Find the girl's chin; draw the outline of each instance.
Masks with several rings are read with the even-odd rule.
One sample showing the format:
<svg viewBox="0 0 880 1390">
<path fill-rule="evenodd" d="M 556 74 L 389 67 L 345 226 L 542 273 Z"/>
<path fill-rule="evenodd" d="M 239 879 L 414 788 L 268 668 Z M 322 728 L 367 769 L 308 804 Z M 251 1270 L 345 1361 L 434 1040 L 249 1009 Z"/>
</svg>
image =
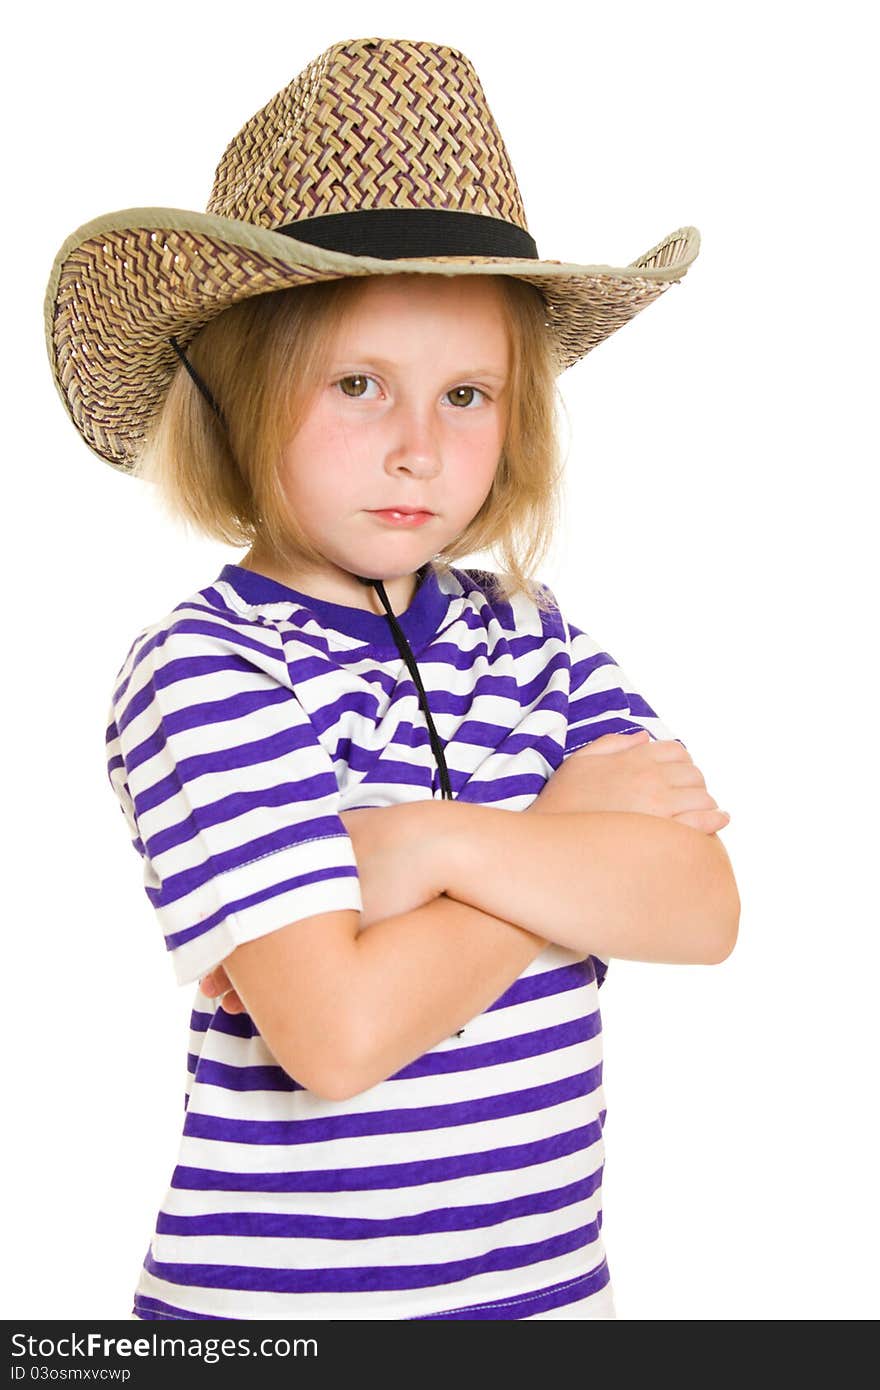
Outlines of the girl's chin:
<svg viewBox="0 0 880 1390">
<path fill-rule="evenodd" d="M 347 576 L 354 575 L 361 578 L 381 580 L 384 584 L 412 577 L 436 552 L 435 548 L 409 551 L 405 556 L 397 547 L 390 545 L 377 552 L 373 547 L 367 552 L 355 553 L 344 561 L 340 559 L 333 559 L 334 568 Z"/>
<path fill-rule="evenodd" d="M 370 544 L 354 544 L 349 550 L 327 555 L 332 564 L 349 573 L 378 578 L 401 578 L 413 574 L 442 550 L 447 537 L 430 534 L 430 527 L 406 532 L 392 527 L 378 526 Z"/>
</svg>

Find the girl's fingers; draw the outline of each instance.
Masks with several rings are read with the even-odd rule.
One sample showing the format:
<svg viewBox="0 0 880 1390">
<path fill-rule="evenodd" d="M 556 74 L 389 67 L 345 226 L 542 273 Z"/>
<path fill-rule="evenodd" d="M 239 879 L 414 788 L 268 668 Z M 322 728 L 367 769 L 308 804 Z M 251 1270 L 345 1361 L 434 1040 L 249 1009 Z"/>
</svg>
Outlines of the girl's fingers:
<svg viewBox="0 0 880 1390">
<path fill-rule="evenodd" d="M 199 984 L 202 993 L 209 998 L 220 996 L 217 1004 L 230 1014 L 237 1014 L 245 1011 L 245 1007 L 240 997 L 232 986 L 225 971 L 221 968 L 200 979 Z"/>
<path fill-rule="evenodd" d="M 245 1006 L 240 997 L 232 986 L 225 969 L 221 965 L 200 979 L 199 984 L 202 993 L 207 997 L 212 998 L 220 995 L 217 1005 L 230 1014 L 239 1014 L 245 1011 Z"/>
<path fill-rule="evenodd" d="M 228 1013 L 233 1014 L 237 1014 L 245 1012 L 245 1007 L 240 997 L 233 989 L 224 994 L 218 1005 Z"/>
<path fill-rule="evenodd" d="M 601 736 L 577 750 L 569 756 L 577 757 L 583 754 L 610 754 L 625 750 L 628 745 L 650 741 L 650 736 L 647 731 L 642 729 L 634 733 L 612 733 Z"/>
<path fill-rule="evenodd" d="M 730 820 L 729 814 L 725 811 L 716 808 L 707 810 L 683 812 L 670 818 L 676 820 L 706 834 L 712 834 L 726 827 Z"/>
<path fill-rule="evenodd" d="M 668 785 L 679 787 L 705 786 L 705 781 L 702 772 L 693 763 L 672 761 L 663 763 L 663 776 Z"/>
<path fill-rule="evenodd" d="M 209 998 L 224 994 L 232 988 L 231 983 L 224 968 L 220 966 L 199 979 L 199 986 L 202 993 Z"/>
<path fill-rule="evenodd" d="M 693 758 L 687 749 L 677 739 L 652 739 L 650 751 L 652 757 L 661 762 L 689 763 L 693 765 Z"/>
</svg>

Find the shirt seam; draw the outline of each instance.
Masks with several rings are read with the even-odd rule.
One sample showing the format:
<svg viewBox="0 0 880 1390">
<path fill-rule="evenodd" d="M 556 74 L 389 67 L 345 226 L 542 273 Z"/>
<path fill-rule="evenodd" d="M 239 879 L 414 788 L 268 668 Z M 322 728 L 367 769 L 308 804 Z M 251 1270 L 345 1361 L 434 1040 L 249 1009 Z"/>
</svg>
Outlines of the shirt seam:
<svg viewBox="0 0 880 1390">
<path fill-rule="evenodd" d="M 493 1300 L 470 1305 L 465 1305 L 450 1311 L 458 1313 L 478 1310 L 488 1308 L 502 1308 L 538 1300 L 572 1287 L 590 1277 L 602 1265 L 601 1260 L 599 1265 L 590 1270 L 567 1281 L 533 1292 L 501 1301 Z"/>
<path fill-rule="evenodd" d="M 593 1269 L 564 1282 L 533 1292 L 501 1301 L 491 1300 L 474 1304 L 461 1306 L 449 1311 L 461 1313 L 489 1308 L 502 1308 L 515 1306 L 542 1299 L 570 1288 L 590 1277 L 601 1266 L 597 1266 Z M 156 1314 L 156 1316 L 172 1319 L 173 1315 L 162 1314 Z M 135 1310 L 138 1304 L 137 1298 L 135 1302 Z"/>
<path fill-rule="evenodd" d="M 305 845 L 335 838 L 345 838 L 350 839 L 347 832 L 345 830 L 331 834 L 312 836 L 289 845 L 280 846 L 245 862 L 222 870 L 216 875 L 217 879 L 225 874 L 234 873 L 260 861 L 286 851 L 298 848 Z"/>
</svg>

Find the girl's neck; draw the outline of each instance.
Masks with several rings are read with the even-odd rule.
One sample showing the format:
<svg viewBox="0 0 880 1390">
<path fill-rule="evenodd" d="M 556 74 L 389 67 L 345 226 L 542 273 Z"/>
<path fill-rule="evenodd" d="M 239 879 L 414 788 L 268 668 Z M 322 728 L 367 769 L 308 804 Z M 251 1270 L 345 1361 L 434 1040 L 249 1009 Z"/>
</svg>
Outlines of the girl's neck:
<svg viewBox="0 0 880 1390">
<path fill-rule="evenodd" d="M 253 550 L 237 563 L 243 568 L 263 575 L 303 595 L 385 616 L 385 609 L 374 586 L 360 583 L 357 577 L 337 567 L 331 567 L 322 572 L 288 571 Z M 394 615 L 398 616 L 409 608 L 418 588 L 425 566 L 420 570 L 411 574 L 381 580 Z"/>
</svg>

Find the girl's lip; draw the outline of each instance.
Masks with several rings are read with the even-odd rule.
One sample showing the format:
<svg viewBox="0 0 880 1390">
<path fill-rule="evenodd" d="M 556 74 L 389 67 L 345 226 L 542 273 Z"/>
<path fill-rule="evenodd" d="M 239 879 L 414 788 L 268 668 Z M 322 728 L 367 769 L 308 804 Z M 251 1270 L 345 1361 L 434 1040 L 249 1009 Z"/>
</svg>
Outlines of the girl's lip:
<svg viewBox="0 0 880 1390">
<path fill-rule="evenodd" d="M 428 520 L 433 518 L 434 513 L 424 510 L 420 510 L 397 508 L 371 510 L 369 514 L 374 515 L 389 524 L 401 526 L 416 526 L 424 523 Z"/>
</svg>

